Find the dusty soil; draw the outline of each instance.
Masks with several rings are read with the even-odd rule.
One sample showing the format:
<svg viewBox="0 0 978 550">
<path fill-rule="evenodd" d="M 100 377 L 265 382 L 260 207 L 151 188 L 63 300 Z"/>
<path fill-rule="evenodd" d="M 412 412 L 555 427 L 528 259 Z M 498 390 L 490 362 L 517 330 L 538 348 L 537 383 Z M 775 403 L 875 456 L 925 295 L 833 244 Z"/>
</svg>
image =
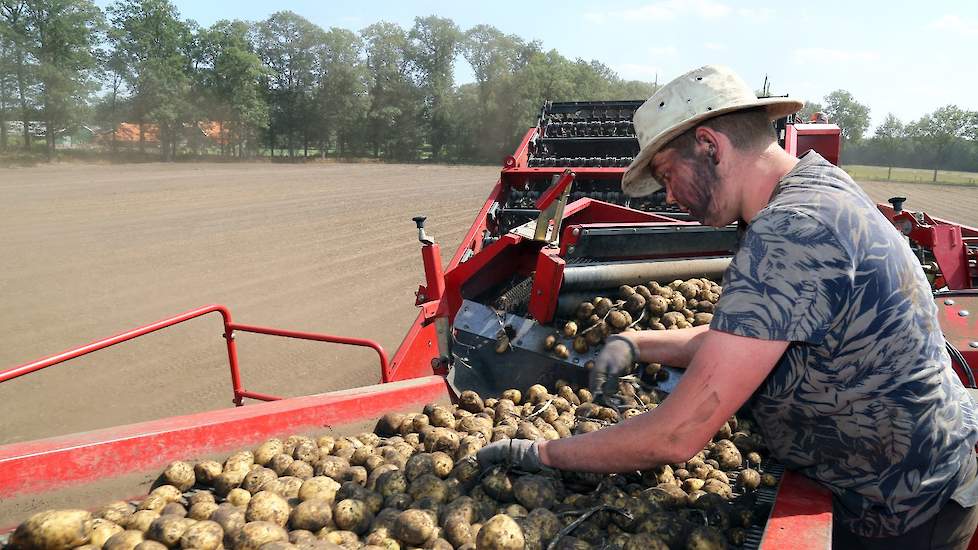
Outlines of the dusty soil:
<svg viewBox="0 0 978 550">
<path fill-rule="evenodd" d="M 423 276 L 412 216 L 424 213 L 448 260 L 497 178 L 498 168 L 389 165 L 148 164 L 121 166 L 65 165 L 0 170 L 0 296 L 0 369 L 22 363 L 205 304 L 224 303 L 242 323 L 365 337 L 379 341 L 392 356 L 416 314 L 413 294 Z M 230 406 L 231 392 L 219 317 L 212 315 L 0 385 L 0 444 Z M 378 381 L 380 372 L 372 351 L 239 333 L 238 344 L 246 389 L 288 396 L 352 387 Z M 866 191 L 878 201 L 897 194 L 909 197 L 908 207 L 977 226 L 978 190 L 959 187 L 867 182 Z"/>
<path fill-rule="evenodd" d="M 447 263 L 498 177 L 498 168 L 391 165 L 150 164 L 119 166 L 65 165 L 0 170 L 0 296 L 0 368 L 6 368 L 210 303 L 226 304 L 239 322 L 376 339 L 392 356 L 415 316 L 414 291 L 424 278 L 412 215 L 429 215 L 428 229 L 440 243 Z M 232 394 L 219 316 L 214 314 L 0 385 L 0 444 L 230 406 Z M 239 333 L 238 346 L 245 388 L 288 397 L 379 382 L 379 365 L 372 350 Z"/>
</svg>

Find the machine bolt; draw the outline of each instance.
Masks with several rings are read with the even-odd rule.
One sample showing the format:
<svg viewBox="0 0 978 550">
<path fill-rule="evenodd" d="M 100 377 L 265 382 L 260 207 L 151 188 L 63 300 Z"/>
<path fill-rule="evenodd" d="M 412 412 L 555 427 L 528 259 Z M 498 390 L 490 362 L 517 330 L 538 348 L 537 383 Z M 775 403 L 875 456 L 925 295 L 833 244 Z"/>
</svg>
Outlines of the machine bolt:
<svg viewBox="0 0 978 550">
<path fill-rule="evenodd" d="M 578 236 L 580 233 L 580 229 L 579 227 L 575 227 L 572 231 L 572 235 L 574 236 Z"/>
<path fill-rule="evenodd" d="M 960 310 L 957 314 L 961 317 L 966 317 L 970 315 L 970 312 L 967 310 Z"/>
<path fill-rule="evenodd" d="M 568 253 L 574 253 L 576 247 L 574 246 L 569 246 L 568 249 Z"/>
<path fill-rule="evenodd" d="M 953 299 L 947 298 L 949 299 L 945 299 L 944 304 L 949 306 L 954 304 L 955 303 Z"/>
<path fill-rule="evenodd" d="M 969 347 L 974 348 L 978 348 L 978 341 L 973 341 L 969 343 Z"/>
</svg>

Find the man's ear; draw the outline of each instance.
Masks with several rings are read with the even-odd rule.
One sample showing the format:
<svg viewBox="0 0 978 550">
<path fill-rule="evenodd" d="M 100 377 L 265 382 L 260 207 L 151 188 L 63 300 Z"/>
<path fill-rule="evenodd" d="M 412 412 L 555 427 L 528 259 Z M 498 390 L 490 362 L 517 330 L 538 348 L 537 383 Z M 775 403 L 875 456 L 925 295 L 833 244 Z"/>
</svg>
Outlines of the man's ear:
<svg viewBox="0 0 978 550">
<path fill-rule="evenodd" d="M 696 131 L 696 138 L 699 146 L 703 148 L 706 154 L 712 161 L 714 165 L 718 165 L 720 161 L 719 137 L 716 131 L 708 127 L 700 126 Z"/>
</svg>

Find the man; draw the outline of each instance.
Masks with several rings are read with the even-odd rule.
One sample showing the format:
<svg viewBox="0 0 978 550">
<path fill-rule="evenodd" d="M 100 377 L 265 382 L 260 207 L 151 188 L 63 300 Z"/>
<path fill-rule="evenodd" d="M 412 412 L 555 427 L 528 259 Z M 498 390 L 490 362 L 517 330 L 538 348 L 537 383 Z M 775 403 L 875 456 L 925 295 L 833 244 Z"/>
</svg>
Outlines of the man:
<svg viewBox="0 0 978 550">
<path fill-rule="evenodd" d="M 499 441 L 479 451 L 484 466 L 509 460 L 526 471 L 543 467 L 608 473 L 639 470 L 684 461 L 703 448 L 730 416 L 747 402 L 773 455 L 788 467 L 800 470 L 834 492 L 834 538 L 837 548 L 883 548 L 898 542 L 910 548 L 965 548 L 978 522 L 975 446 L 978 436 L 975 406 L 952 371 L 927 280 L 907 243 L 847 174 L 813 152 L 795 159 L 778 146 L 771 121 L 799 110 L 802 103 L 784 98 L 757 99 L 749 87 L 727 68 L 708 66 L 686 73 L 663 87 L 636 111 L 634 120 L 641 151 L 623 176 L 622 189 L 631 196 L 647 195 L 664 184 L 669 202 L 677 202 L 702 223 L 719 227 L 738 221 L 747 226 L 726 275 L 711 325 L 679 330 L 630 332 L 609 338 L 592 371 L 594 390 L 607 394 L 616 391 L 618 378 L 637 361 L 662 363 L 687 369 L 673 393 L 654 410 L 603 430 L 555 441 Z"/>
</svg>

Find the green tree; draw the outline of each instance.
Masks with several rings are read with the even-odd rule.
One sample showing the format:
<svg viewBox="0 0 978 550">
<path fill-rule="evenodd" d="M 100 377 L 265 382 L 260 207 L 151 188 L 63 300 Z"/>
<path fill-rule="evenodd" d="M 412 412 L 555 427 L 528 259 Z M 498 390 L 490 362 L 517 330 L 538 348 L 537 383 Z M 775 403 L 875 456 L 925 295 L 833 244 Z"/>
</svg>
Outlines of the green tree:
<svg viewBox="0 0 978 550">
<path fill-rule="evenodd" d="M 824 97 L 825 105 L 824 111 L 832 123 L 839 125 L 842 131 L 842 136 L 845 141 L 859 141 L 868 129 L 869 125 L 870 108 L 856 100 L 849 91 L 839 89 L 832 92 Z"/>
<path fill-rule="evenodd" d="M 268 76 L 265 82 L 270 110 L 270 119 L 269 137 L 274 156 L 277 139 L 283 137 L 290 157 L 294 157 L 298 146 L 302 145 L 305 155 L 307 152 L 315 121 L 308 115 L 314 106 L 315 77 L 318 71 L 316 65 L 317 60 L 316 46 L 322 43 L 324 31 L 306 19 L 290 11 L 282 11 L 274 14 L 257 25 L 256 38 L 256 51 L 266 67 Z"/>
<path fill-rule="evenodd" d="M 95 48 L 98 43 L 98 32 L 102 24 L 102 13 L 90 0 L 35 0 L 29 3 L 25 13 L 27 26 L 33 39 L 31 47 L 38 62 L 37 73 L 42 116 L 46 125 L 47 152 L 49 156 L 54 152 L 58 130 L 66 128 L 87 103 L 88 96 L 94 89 L 94 70 L 96 66 Z"/>
<path fill-rule="evenodd" d="M 975 126 L 975 115 L 954 105 L 947 105 L 925 115 L 908 126 L 906 133 L 932 152 L 933 181 L 937 182 L 937 172 L 945 160 L 946 155 L 954 145 L 967 137 L 973 136 L 976 131 Z"/>
<path fill-rule="evenodd" d="M 28 27 L 27 18 L 28 1 L 0 0 L 0 33 L 6 42 L 8 55 L 8 66 L 12 67 L 14 75 L 13 80 L 17 89 L 17 98 L 20 109 L 20 119 L 23 125 L 22 140 L 24 149 L 30 151 L 32 137 L 31 130 L 31 121 L 33 117 L 36 86 L 34 76 L 36 65 L 30 49 L 31 38 Z"/>
<path fill-rule="evenodd" d="M 905 137 L 905 128 L 903 123 L 893 114 L 889 113 L 881 124 L 876 129 L 873 139 L 879 148 L 888 166 L 888 171 L 887 180 L 890 180 L 893 166 L 900 151 Z"/>
<path fill-rule="evenodd" d="M 370 104 L 367 115 L 367 138 L 372 147 L 374 156 L 379 156 L 382 150 L 385 157 L 403 160 L 412 160 L 417 158 L 424 140 L 421 93 L 411 78 L 411 64 L 407 55 L 408 47 L 408 34 L 397 25 L 386 22 L 378 22 L 360 31 L 365 44 L 369 86 Z"/>
<path fill-rule="evenodd" d="M 133 110 L 140 127 L 140 149 L 143 150 L 145 142 L 145 123 L 158 124 L 161 158 L 168 161 L 174 159 L 182 126 L 190 109 L 189 99 L 191 79 L 188 73 L 192 63 L 188 57 L 188 46 L 192 39 L 191 27 L 179 19 L 179 12 L 169 0 L 120 0 L 108 8 L 114 32 L 110 35 L 114 41 L 113 45 L 126 69 L 126 82 L 133 95 Z"/>
<path fill-rule="evenodd" d="M 201 41 L 205 66 L 201 71 L 210 109 L 208 118 L 218 121 L 220 128 L 220 141 L 223 155 L 229 152 L 243 158 L 247 149 L 255 149 L 259 129 L 265 127 L 268 121 L 268 108 L 261 82 L 265 72 L 261 59 L 254 52 L 249 37 L 251 27 L 247 22 L 220 20 L 202 34 Z"/>
<path fill-rule="evenodd" d="M 454 61 L 461 49 L 462 34 L 455 23 L 449 19 L 430 16 L 415 18 L 415 23 L 408 36 L 409 42 L 410 60 L 414 67 L 415 79 L 423 95 L 424 106 L 423 117 L 434 160 L 440 160 L 443 148 L 449 143 L 452 123 L 449 104 L 449 98 L 454 85 Z"/>
<path fill-rule="evenodd" d="M 808 121 L 811 120 L 812 115 L 818 112 L 824 112 L 824 109 L 821 103 L 808 101 L 805 101 L 802 109 L 798 112 L 798 116 L 804 121 Z"/>
<path fill-rule="evenodd" d="M 361 57 L 363 46 L 361 39 L 351 31 L 340 28 L 331 28 L 324 36 L 318 51 L 319 59 L 317 64 L 319 71 L 316 86 L 316 100 L 319 116 L 322 156 L 326 156 L 331 141 L 335 141 L 337 157 L 342 157 L 353 151 L 359 151 L 360 130 L 365 123 L 368 104 L 366 78 L 366 68 Z"/>
</svg>

